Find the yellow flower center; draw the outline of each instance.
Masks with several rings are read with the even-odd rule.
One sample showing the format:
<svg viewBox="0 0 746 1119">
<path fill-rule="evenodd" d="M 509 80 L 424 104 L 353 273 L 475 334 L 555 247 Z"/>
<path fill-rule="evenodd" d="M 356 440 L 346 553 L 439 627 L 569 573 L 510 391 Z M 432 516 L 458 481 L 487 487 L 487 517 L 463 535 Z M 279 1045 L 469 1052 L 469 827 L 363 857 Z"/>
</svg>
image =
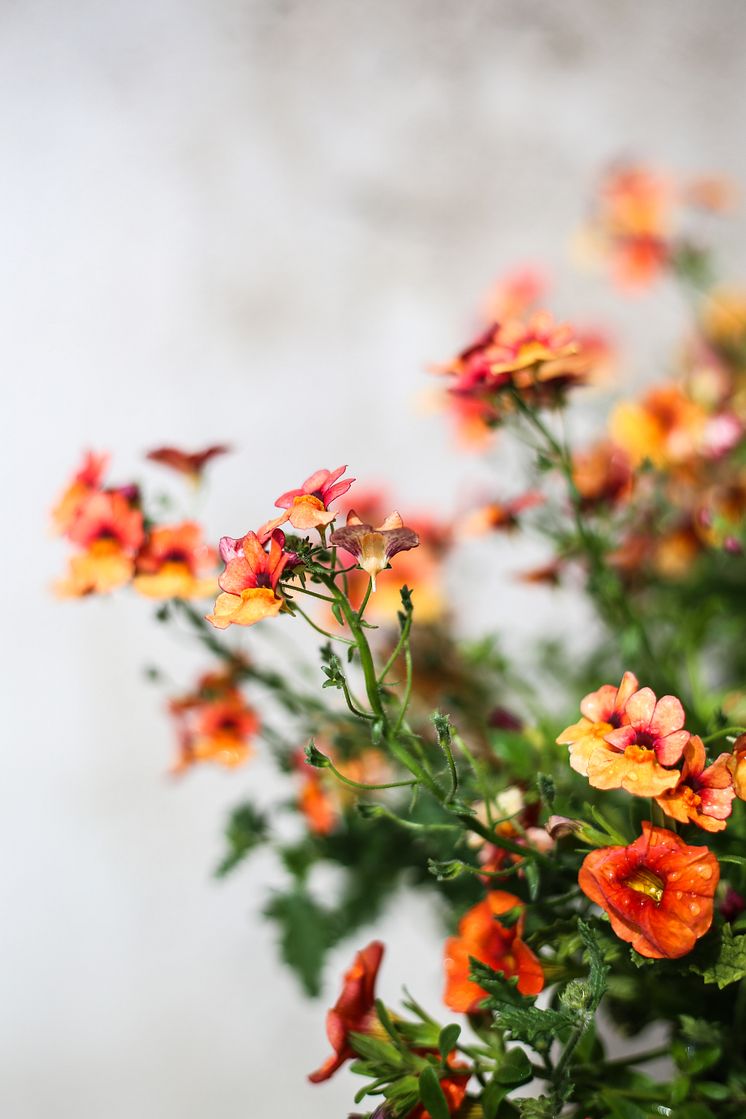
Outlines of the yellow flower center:
<svg viewBox="0 0 746 1119">
<path fill-rule="evenodd" d="M 657 905 L 662 899 L 664 887 L 664 881 L 645 866 L 639 868 L 623 883 L 628 887 L 653 899 Z"/>
<path fill-rule="evenodd" d="M 318 510 L 325 511 L 325 505 L 319 498 L 311 494 L 303 494 L 293 498 L 293 505 L 310 505 Z"/>
</svg>

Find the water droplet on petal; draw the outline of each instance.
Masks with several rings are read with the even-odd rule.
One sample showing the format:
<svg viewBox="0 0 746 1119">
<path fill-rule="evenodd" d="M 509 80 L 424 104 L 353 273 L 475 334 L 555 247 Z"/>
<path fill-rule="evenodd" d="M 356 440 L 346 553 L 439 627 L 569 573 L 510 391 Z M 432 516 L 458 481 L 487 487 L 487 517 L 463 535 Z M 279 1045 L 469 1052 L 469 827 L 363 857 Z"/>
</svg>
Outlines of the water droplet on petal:
<svg viewBox="0 0 746 1119">
<path fill-rule="evenodd" d="M 700 912 L 701 908 L 699 904 L 695 902 L 691 902 L 689 906 L 689 910 L 693 916 L 697 916 Z"/>
<path fill-rule="evenodd" d="M 712 869 L 707 865 L 700 865 L 698 868 L 698 873 L 703 879 L 707 880 L 712 877 Z"/>
<path fill-rule="evenodd" d="M 680 901 L 683 896 L 682 891 L 678 890 L 676 891 L 675 892 L 675 898 Z"/>
<path fill-rule="evenodd" d="M 676 881 L 680 877 L 680 873 L 677 871 L 673 872 L 669 875 L 670 882 L 671 881 Z"/>
</svg>

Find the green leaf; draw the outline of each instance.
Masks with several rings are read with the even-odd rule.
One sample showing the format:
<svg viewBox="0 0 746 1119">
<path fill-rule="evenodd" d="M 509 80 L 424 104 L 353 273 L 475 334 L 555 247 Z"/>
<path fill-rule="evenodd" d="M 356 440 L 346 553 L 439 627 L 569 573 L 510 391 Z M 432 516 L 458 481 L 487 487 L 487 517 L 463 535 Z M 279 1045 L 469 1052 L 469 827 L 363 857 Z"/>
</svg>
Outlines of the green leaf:
<svg viewBox="0 0 746 1119">
<path fill-rule="evenodd" d="M 432 1066 L 427 1065 L 420 1074 L 418 1087 L 419 1093 L 419 1099 L 429 1113 L 432 1119 L 450 1119 L 450 1110 L 436 1073 Z"/>
<path fill-rule="evenodd" d="M 266 907 L 265 914 L 276 922 L 280 930 L 280 947 L 283 959 L 297 974 L 307 994 L 314 996 L 319 993 L 321 970 L 327 949 L 332 941 L 328 914 L 309 896 L 299 888 L 287 895 L 276 895 Z"/>
<path fill-rule="evenodd" d="M 648 1119 L 649 1113 L 641 1110 L 639 1106 L 631 1101 L 623 1098 L 610 1091 L 603 1091 L 602 1096 L 604 1102 L 610 1110 L 609 1119 Z"/>
<path fill-rule="evenodd" d="M 494 1073 L 494 1080 L 498 1083 L 505 1085 L 517 1085 L 525 1083 L 533 1077 L 531 1062 L 523 1049 L 518 1046 L 507 1051 L 499 1066 Z"/>
<path fill-rule="evenodd" d="M 590 995 L 589 1010 L 595 1011 L 599 1005 L 607 986 L 606 980 L 609 970 L 609 966 L 605 963 L 597 937 L 590 925 L 579 919 L 578 928 L 586 950 L 590 966 L 590 971 L 588 980 Z"/>
<path fill-rule="evenodd" d="M 438 1041 L 438 1047 L 442 1058 L 445 1061 L 458 1042 L 461 1032 L 461 1027 L 454 1023 L 446 1026 L 441 1030 Z"/>
<path fill-rule="evenodd" d="M 214 871 L 215 877 L 222 878 L 229 874 L 258 846 L 266 839 L 268 832 L 268 823 L 266 817 L 247 801 L 232 812 L 225 829 L 225 836 L 228 846 L 228 851 Z"/>
<path fill-rule="evenodd" d="M 493 1079 L 483 1091 L 480 1102 L 485 1119 L 496 1119 L 500 1104 L 509 1090 L 506 1086 L 499 1084 Z"/>
<path fill-rule="evenodd" d="M 540 772 L 537 776 L 536 782 L 539 795 L 544 804 L 550 809 L 553 807 L 556 794 L 556 789 L 554 779 L 549 775 Z"/>
<path fill-rule="evenodd" d="M 513 1038 L 538 1049 L 547 1048 L 559 1033 L 575 1024 L 575 1017 L 564 1012 L 554 1010 L 550 1008 L 540 1009 L 534 1006 L 521 1007 L 506 1005 L 496 1011 L 495 1018 L 497 1025 L 509 1032 Z"/>
<path fill-rule="evenodd" d="M 716 983 L 721 990 L 725 987 L 746 977 L 746 935 L 735 935 L 727 924 L 723 927 L 718 956 L 710 966 L 702 968 L 692 964 L 692 970 L 703 976 L 705 984 Z"/>
<path fill-rule="evenodd" d="M 401 1055 L 397 1048 L 390 1043 L 374 1036 L 355 1032 L 350 1032 L 349 1037 L 350 1045 L 359 1056 L 375 1065 L 377 1071 L 386 1069 L 388 1071 L 397 1070 L 401 1065 Z"/>
</svg>

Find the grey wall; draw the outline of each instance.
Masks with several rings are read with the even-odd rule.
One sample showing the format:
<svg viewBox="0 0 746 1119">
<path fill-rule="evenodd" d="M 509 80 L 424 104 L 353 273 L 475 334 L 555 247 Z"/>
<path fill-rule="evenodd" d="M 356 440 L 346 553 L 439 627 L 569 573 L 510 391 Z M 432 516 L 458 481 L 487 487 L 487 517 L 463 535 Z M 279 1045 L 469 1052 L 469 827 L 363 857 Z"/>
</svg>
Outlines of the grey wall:
<svg viewBox="0 0 746 1119">
<path fill-rule="evenodd" d="M 598 279 L 569 272 L 566 250 L 597 168 L 619 152 L 641 154 L 682 171 L 722 170 L 746 183 L 746 150 L 742 142 L 745 7 L 739 2 L 520 1 L 499 3 L 206 2 L 5 2 L 0 8 L 2 179 L 0 278 L 5 314 L 2 401 L 4 471 L 3 688 L 6 714 L 0 819 L 2 872 L 0 1113 L 9 1119 L 176 1119 L 344 1115 L 352 1093 L 344 1079 L 313 1089 L 302 1078 L 325 1054 L 323 1008 L 299 1002 L 292 982 L 276 965 L 270 934 L 253 912 L 278 870 L 264 857 L 232 884 L 211 884 L 222 814 L 248 788 L 269 797 L 274 778 L 263 760 L 236 775 L 200 771 L 175 788 L 163 776 L 171 745 L 159 698 L 138 676 L 143 661 L 167 663 L 180 685 L 201 662 L 151 625 L 148 606 L 129 598 L 57 606 L 45 588 L 63 564 L 63 549 L 46 536 L 46 510 L 84 446 L 111 448 L 119 478 L 139 469 L 139 453 L 156 443 L 231 440 L 240 452 L 216 467 L 204 513 L 212 533 L 240 533 L 264 518 L 276 493 L 319 466 L 349 461 L 359 479 L 386 479 L 402 500 L 452 508 L 460 487 L 486 478 L 484 465 L 455 458 L 443 421 L 416 413 L 425 365 L 457 348 L 484 288 L 514 260 L 545 260 L 561 271 L 555 304 L 560 313 L 611 322 L 627 351 L 629 383 L 658 375 L 682 312 L 673 292 L 621 306 Z M 393 1001 L 405 976 L 420 997 L 438 1000 L 441 947 L 425 905 L 408 903 L 376 930 L 392 941 L 382 991 Z M 503 575 L 542 553 L 531 546 L 490 559 L 488 601 L 510 647 L 544 628 L 549 594 L 515 589 Z M 452 580 L 468 625 L 483 624 L 484 602 L 466 593 L 482 556 L 468 550 Z M 726 268 L 736 272 L 746 237 L 742 215 L 719 240 Z M 332 997 L 353 946 L 335 952 L 327 989 Z M 555 617 L 578 621 L 575 600 L 561 594 Z"/>
</svg>

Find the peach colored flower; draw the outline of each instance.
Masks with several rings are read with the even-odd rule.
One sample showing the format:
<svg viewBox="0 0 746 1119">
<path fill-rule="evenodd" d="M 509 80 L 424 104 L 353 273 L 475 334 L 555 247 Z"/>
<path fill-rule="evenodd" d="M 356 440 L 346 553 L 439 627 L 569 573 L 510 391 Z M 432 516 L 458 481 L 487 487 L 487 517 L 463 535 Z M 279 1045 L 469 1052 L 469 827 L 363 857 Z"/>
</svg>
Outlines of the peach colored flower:
<svg viewBox="0 0 746 1119">
<path fill-rule="evenodd" d="M 67 576 L 55 585 L 56 593 L 63 597 L 78 597 L 93 593 L 108 593 L 129 582 L 134 572 L 135 555 L 143 540 L 143 520 L 141 511 L 133 506 L 122 491 L 94 491 L 84 500 L 67 532 L 69 539 L 84 550 L 71 558 Z"/>
<path fill-rule="evenodd" d="M 217 628 L 223 629 L 232 624 L 249 626 L 267 617 L 276 616 L 284 606 L 284 598 L 276 592 L 277 585 L 286 567 L 294 562 L 295 557 L 284 550 L 285 537 L 281 530 L 275 529 L 269 537 L 269 551 L 264 548 L 267 538 L 250 531 L 241 539 L 223 537 L 220 542 L 220 553 L 227 566 L 217 580 L 223 592 L 217 597 L 213 613 L 207 616 L 207 620 Z"/>
<path fill-rule="evenodd" d="M 194 521 L 172 526 L 158 526 L 153 529 L 137 558 L 136 574 L 132 583 L 137 591 L 146 596 L 160 599 L 209 597 L 216 592 L 216 577 L 203 577 L 203 573 L 214 568 L 217 558 L 216 552 L 203 543 L 201 527 Z"/>
<path fill-rule="evenodd" d="M 601 440 L 586 450 L 574 454 L 572 460 L 573 479 L 581 498 L 582 507 L 587 510 L 603 506 L 613 506 L 624 502 L 631 496 L 634 478 L 629 458 L 625 451 L 609 440 Z"/>
<path fill-rule="evenodd" d="M 349 511 L 345 527 L 334 530 L 330 538 L 330 543 L 347 551 L 357 560 L 358 564 L 370 577 L 375 590 L 376 576 L 388 566 L 391 558 L 397 553 L 417 547 L 419 543 L 419 537 L 414 531 L 404 526 L 402 519 L 397 512 L 393 512 L 376 528 L 363 522 L 354 510 Z"/>
<path fill-rule="evenodd" d="M 447 939 L 445 947 L 446 984 L 444 998 L 445 1004 L 452 1010 L 465 1013 L 474 1013 L 486 995 L 485 991 L 469 979 L 470 966 L 468 958 L 472 957 L 503 973 L 506 978 L 518 977 L 518 990 L 523 994 L 537 995 L 544 987 L 544 976 L 539 960 L 521 938 L 525 921 L 523 903 L 513 894 L 496 890 L 488 893 L 486 898 L 467 912 L 459 923 L 457 936 Z M 518 921 L 511 927 L 506 927 L 496 918 L 516 908 L 522 909 Z"/>
<path fill-rule="evenodd" d="M 203 762 L 212 762 L 227 768 L 235 768 L 249 759 L 253 753 L 251 740 L 259 729 L 259 720 L 253 708 L 247 704 L 231 672 L 208 673 L 200 679 L 194 692 L 170 702 L 169 709 L 176 722 L 178 734 L 179 752 L 170 772 L 180 775 L 193 765 Z"/>
<path fill-rule="evenodd" d="M 587 897 L 607 912 L 614 932 L 642 955 L 651 958 L 678 958 L 690 952 L 698 939 L 710 929 L 713 916 L 713 899 L 720 875 L 718 860 L 706 847 L 687 846 L 681 838 L 669 830 L 658 828 L 645 821 L 642 825 L 643 834 L 629 846 L 600 848 L 586 856 L 579 873 L 579 885 Z"/>
<path fill-rule="evenodd" d="M 84 454 L 82 465 L 52 510 L 52 517 L 55 531 L 62 535 L 67 534 L 87 499 L 93 493 L 101 489 L 102 480 L 109 463 L 109 454 L 99 454 L 89 451 Z"/>
<path fill-rule="evenodd" d="M 706 767 L 706 753 L 702 738 L 692 735 L 684 750 L 684 763 L 679 784 L 655 800 L 667 815 L 681 823 L 692 823 L 707 831 L 716 832 L 725 829 L 727 817 L 731 814 L 733 799 L 736 795 L 730 769 L 731 755 L 723 752 L 711 765 Z"/>
<path fill-rule="evenodd" d="M 351 967 L 345 974 L 342 993 L 332 1009 L 328 1011 L 326 1023 L 327 1035 L 334 1052 L 320 1068 L 309 1075 L 308 1079 L 315 1084 L 330 1078 L 346 1061 L 356 1056 L 348 1038 L 351 1033 L 369 1033 L 376 1030 L 378 1020 L 375 1009 L 375 985 L 385 946 L 379 941 L 374 941 L 358 952 Z"/>
</svg>

